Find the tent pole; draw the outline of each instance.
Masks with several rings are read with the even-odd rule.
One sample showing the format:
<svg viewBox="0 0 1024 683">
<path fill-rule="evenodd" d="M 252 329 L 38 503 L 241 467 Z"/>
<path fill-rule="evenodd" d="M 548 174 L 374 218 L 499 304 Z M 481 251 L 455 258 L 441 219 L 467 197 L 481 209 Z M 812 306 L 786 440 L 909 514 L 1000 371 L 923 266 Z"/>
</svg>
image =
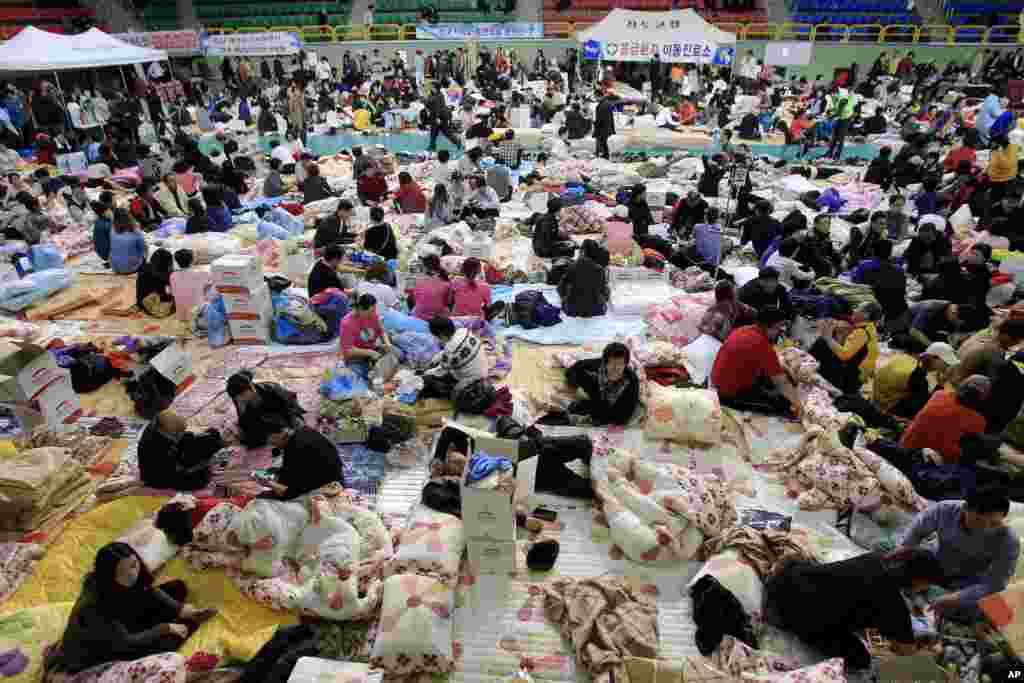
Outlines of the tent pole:
<svg viewBox="0 0 1024 683">
<path fill-rule="evenodd" d="M 55 83 L 58 89 L 58 92 L 62 90 L 59 79 L 58 71 L 54 71 L 55 81 Z"/>
<path fill-rule="evenodd" d="M 172 79 L 172 80 L 176 78 L 172 66 L 170 57 L 168 57 L 167 61 L 169 73 Z"/>
<path fill-rule="evenodd" d="M 119 71 L 122 77 L 123 86 L 124 86 L 126 93 L 127 95 L 128 93 L 128 86 L 127 82 L 123 68 L 123 66 L 119 66 Z"/>
</svg>

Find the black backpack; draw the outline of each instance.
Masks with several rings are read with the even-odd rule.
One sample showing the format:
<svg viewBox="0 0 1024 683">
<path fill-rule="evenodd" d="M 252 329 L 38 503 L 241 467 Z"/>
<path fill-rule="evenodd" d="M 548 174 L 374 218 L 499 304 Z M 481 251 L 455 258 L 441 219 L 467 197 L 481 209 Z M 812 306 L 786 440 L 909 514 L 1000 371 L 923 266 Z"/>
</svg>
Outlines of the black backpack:
<svg viewBox="0 0 1024 683">
<path fill-rule="evenodd" d="M 105 356 L 99 353 L 89 352 L 77 356 L 72 362 L 69 368 L 73 390 L 77 393 L 87 393 L 97 390 L 116 376 L 117 372 Z"/>
<path fill-rule="evenodd" d="M 570 258 L 561 257 L 554 260 L 552 265 L 546 276 L 546 283 L 550 285 L 558 285 L 561 281 L 565 274 L 571 266 L 574 261 Z"/>
</svg>

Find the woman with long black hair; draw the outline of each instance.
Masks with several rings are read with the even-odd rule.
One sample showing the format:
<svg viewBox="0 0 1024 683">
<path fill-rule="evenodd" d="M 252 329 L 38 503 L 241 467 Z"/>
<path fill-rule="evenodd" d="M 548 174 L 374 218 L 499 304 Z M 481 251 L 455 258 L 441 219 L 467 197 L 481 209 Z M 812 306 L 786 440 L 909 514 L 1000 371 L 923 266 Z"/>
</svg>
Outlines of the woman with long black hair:
<svg viewBox="0 0 1024 683">
<path fill-rule="evenodd" d="M 56 674 L 75 674 L 95 666 L 113 662 L 134 660 L 160 653 L 175 652 L 203 623 L 217 615 L 217 609 L 199 609 L 185 602 L 188 592 L 185 583 L 180 579 L 155 586 L 152 575 L 136 552 L 127 543 L 115 542 L 102 547 L 96 555 L 93 571 L 87 575 L 81 592 L 70 615 L 62 639 L 46 656 L 44 681 Z"/>
</svg>

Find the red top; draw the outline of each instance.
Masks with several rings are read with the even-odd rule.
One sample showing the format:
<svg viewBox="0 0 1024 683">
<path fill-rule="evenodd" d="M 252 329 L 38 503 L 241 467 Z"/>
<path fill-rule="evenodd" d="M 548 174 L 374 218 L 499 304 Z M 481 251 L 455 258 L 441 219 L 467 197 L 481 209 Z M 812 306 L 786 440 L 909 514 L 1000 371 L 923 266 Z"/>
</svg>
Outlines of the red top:
<svg viewBox="0 0 1024 683">
<path fill-rule="evenodd" d="M 397 198 L 400 206 L 403 213 L 424 213 L 426 210 L 426 199 L 420 187 L 414 182 L 403 185 L 400 185 L 397 194 Z"/>
<path fill-rule="evenodd" d="M 961 161 L 969 161 L 973 166 L 976 161 L 976 152 L 974 149 L 964 146 L 949 152 L 943 162 L 944 170 L 948 172 L 954 172 Z"/>
<path fill-rule="evenodd" d="M 732 398 L 754 387 L 759 376 L 775 377 L 784 373 L 773 345 L 759 325 L 746 325 L 733 330 L 719 350 L 712 369 L 711 384 L 722 398 Z"/>
<path fill-rule="evenodd" d="M 986 419 L 975 411 L 959 404 L 953 391 L 944 390 L 936 392 L 916 416 L 904 433 L 900 441 L 900 446 L 909 449 L 931 448 L 940 454 L 946 464 L 956 464 L 960 456 L 960 439 L 964 434 L 983 433 L 986 428 Z"/>
<path fill-rule="evenodd" d="M 814 127 L 814 122 L 804 117 L 797 117 L 799 118 L 794 118 L 790 125 L 790 130 L 791 136 L 794 141 L 800 140 L 804 130 Z"/>
</svg>

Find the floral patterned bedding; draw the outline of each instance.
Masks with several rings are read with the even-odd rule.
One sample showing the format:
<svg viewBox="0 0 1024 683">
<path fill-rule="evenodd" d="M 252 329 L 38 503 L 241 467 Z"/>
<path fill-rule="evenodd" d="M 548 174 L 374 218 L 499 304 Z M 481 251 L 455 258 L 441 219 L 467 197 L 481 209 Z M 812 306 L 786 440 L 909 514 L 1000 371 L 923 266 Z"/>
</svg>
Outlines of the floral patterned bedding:
<svg viewBox="0 0 1024 683">
<path fill-rule="evenodd" d="M 379 515 L 354 502 L 347 494 L 333 486 L 291 502 L 263 500 L 253 501 L 243 509 L 227 502 L 212 509 L 196 528 L 194 542 L 181 550 L 185 560 L 196 569 L 226 568 L 230 578 L 244 595 L 275 610 L 335 620 L 368 619 L 376 613 L 382 594 L 381 570 L 392 555 L 392 539 Z"/>
</svg>

